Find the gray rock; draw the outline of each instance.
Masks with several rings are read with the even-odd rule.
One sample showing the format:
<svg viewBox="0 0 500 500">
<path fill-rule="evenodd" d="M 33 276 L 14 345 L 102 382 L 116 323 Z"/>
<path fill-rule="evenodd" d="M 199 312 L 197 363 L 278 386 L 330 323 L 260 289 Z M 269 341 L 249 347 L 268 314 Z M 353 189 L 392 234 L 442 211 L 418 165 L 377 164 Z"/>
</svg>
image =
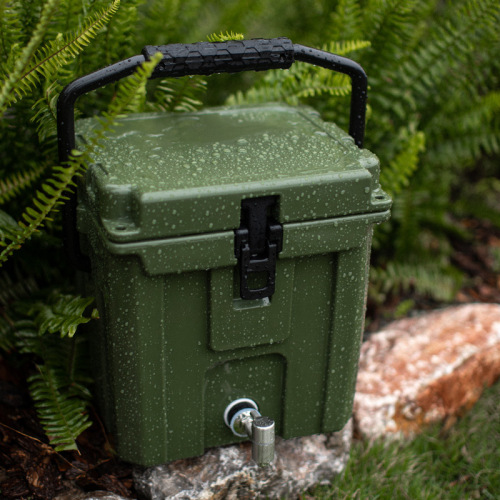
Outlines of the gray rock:
<svg viewBox="0 0 500 500">
<path fill-rule="evenodd" d="M 149 468 L 144 471 L 135 471 L 135 487 L 145 497 L 152 500 L 228 499 L 279 498 L 295 498 L 310 487 L 320 484 L 327 484 L 337 475 L 343 471 L 348 459 L 352 436 L 352 424 L 350 420 L 343 430 L 337 433 L 316 435 L 285 440 L 277 438 L 275 461 L 269 468 L 260 468 L 251 461 L 251 448 L 249 443 L 210 449 L 203 456 L 174 462 Z"/>
</svg>

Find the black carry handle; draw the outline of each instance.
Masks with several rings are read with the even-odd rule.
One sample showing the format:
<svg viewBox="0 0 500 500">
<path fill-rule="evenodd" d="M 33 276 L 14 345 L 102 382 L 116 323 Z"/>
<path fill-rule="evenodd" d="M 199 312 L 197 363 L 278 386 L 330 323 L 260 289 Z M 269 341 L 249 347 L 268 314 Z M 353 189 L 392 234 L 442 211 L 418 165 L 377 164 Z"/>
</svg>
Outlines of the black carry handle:
<svg viewBox="0 0 500 500">
<path fill-rule="evenodd" d="M 232 73 L 244 71 L 262 71 L 272 69 L 288 69 L 294 61 L 294 50 L 292 42 L 288 38 L 238 40 L 223 42 L 201 42 L 190 44 L 174 44 L 155 46 L 147 46 L 143 48 L 142 53 L 146 59 L 150 60 L 155 53 L 160 52 L 164 58 L 159 62 L 152 74 L 152 78 L 163 77 L 178 77 L 195 74 L 202 75 L 208 75 L 216 73 Z"/>
<path fill-rule="evenodd" d="M 324 51 L 294 44 L 287 38 L 269 39 L 238 40 L 223 42 L 202 42 L 190 44 L 175 44 L 156 46 L 147 46 L 143 49 L 142 54 L 117 63 L 80 78 L 67 85 L 59 96 L 57 104 L 57 122 L 59 157 L 61 163 L 67 162 L 75 145 L 74 108 L 76 100 L 82 95 L 130 75 L 156 52 L 161 52 L 163 57 L 150 78 L 167 77 L 177 77 L 191 75 L 208 75 L 216 73 L 232 73 L 244 71 L 260 71 L 272 69 L 288 69 L 294 61 L 302 61 L 349 75 L 352 85 L 349 132 L 358 147 L 362 148 L 364 136 L 367 89 L 367 77 L 360 65 L 349 59 Z M 76 193 L 72 193 L 64 208 L 65 247 L 70 260 L 78 270 L 90 271 L 90 259 L 80 251 L 76 222 Z"/>
</svg>

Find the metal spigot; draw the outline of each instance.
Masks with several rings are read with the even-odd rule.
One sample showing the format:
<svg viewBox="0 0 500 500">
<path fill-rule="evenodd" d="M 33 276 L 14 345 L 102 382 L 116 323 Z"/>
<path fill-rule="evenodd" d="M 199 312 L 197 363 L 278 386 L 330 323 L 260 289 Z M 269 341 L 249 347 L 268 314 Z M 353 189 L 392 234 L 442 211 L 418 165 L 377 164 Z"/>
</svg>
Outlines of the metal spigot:
<svg viewBox="0 0 500 500">
<path fill-rule="evenodd" d="M 249 437 L 252 442 L 252 458 L 259 466 L 264 467 L 269 466 L 272 462 L 274 458 L 275 438 L 275 421 L 268 417 L 260 415 L 256 403 L 252 400 L 246 398 L 242 398 L 234 401 L 228 405 L 224 413 L 224 420 L 226 424 L 237 437 Z"/>
</svg>

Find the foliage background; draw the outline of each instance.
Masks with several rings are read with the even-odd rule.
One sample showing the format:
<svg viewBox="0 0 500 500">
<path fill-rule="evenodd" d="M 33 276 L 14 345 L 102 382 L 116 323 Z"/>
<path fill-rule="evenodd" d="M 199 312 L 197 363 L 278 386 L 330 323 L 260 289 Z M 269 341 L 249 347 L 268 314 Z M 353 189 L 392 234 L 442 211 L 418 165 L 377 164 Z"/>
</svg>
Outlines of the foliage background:
<svg viewBox="0 0 500 500">
<path fill-rule="evenodd" d="M 122 86 L 111 85 L 79 100 L 78 116 L 104 116 L 87 150 L 75 153 L 68 165 L 57 165 L 55 130 L 55 105 L 58 93 L 69 81 L 106 65 L 139 53 L 143 45 L 201 41 L 212 33 L 232 31 L 251 37 L 287 36 L 297 43 L 323 48 L 353 58 L 364 67 L 369 77 L 369 108 L 365 146 L 381 158 L 383 187 L 394 197 L 393 219 L 376 230 L 370 298 L 378 304 L 411 288 L 440 302 L 453 300 L 464 278 L 451 262 L 450 237 L 467 239 L 471 236 L 455 221 L 466 214 L 483 218 L 500 227 L 500 113 L 500 38 L 498 33 L 500 6 L 496 0 L 263 0 L 247 1 L 189 0 L 0 0 L 0 263 L 0 348 L 9 353 L 20 352 L 33 361 L 30 385 L 51 442 L 60 449 L 76 449 L 75 437 L 89 425 L 86 410 L 90 400 L 88 375 L 85 370 L 83 342 L 74 332 L 98 313 L 91 310 L 91 299 L 76 297 L 72 270 L 68 268 L 62 255 L 60 209 L 75 174 L 82 175 L 90 155 L 98 149 L 117 116 L 127 112 L 157 110 L 181 112 L 226 103 L 278 101 L 315 106 L 324 117 L 346 128 L 349 86 L 345 77 L 296 62 L 289 71 L 163 80 L 145 84 L 150 68 Z"/>
</svg>

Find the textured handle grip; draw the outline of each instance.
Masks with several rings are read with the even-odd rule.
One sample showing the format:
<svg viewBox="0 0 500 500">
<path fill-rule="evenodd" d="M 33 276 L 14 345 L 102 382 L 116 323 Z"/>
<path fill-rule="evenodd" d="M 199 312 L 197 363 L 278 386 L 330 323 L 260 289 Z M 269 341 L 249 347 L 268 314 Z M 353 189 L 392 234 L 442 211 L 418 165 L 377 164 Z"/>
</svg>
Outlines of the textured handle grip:
<svg viewBox="0 0 500 500">
<path fill-rule="evenodd" d="M 164 76 L 177 77 L 196 74 L 201 75 L 207 75 L 215 73 L 232 73 L 244 71 L 260 71 L 272 69 L 288 69 L 294 61 L 294 49 L 293 44 L 289 39 L 284 38 L 264 39 L 238 40 L 223 42 L 202 42 L 190 44 L 175 44 L 144 47 L 142 53 L 148 61 L 157 52 L 161 52 L 164 56 L 153 73 L 152 78 Z"/>
</svg>

